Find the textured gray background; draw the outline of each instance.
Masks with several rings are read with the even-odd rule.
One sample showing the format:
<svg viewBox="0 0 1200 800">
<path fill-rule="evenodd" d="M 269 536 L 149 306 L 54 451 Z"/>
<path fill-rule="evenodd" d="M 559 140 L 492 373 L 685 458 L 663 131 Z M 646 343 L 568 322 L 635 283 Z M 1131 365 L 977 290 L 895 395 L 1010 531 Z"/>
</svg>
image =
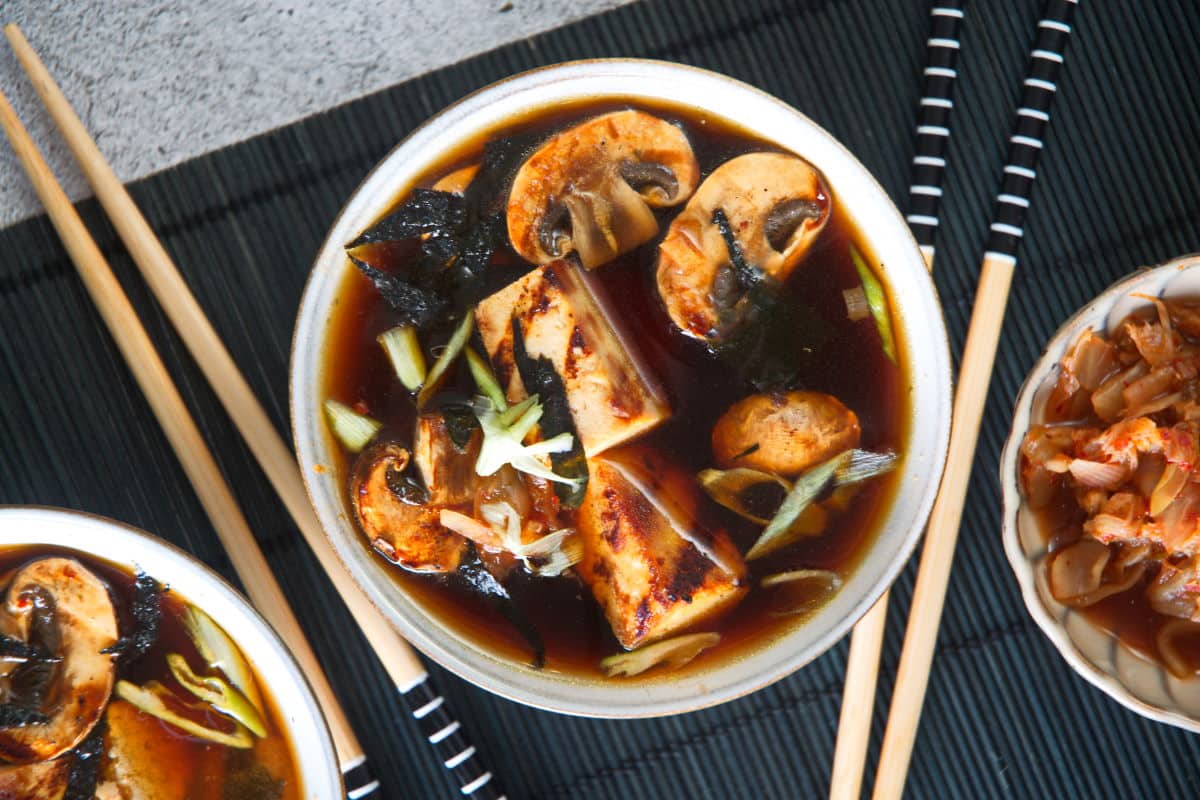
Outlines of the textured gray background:
<svg viewBox="0 0 1200 800">
<path fill-rule="evenodd" d="M 16 21 L 44 61 L 123 180 L 128 181 L 494 47 L 624 3 L 630 0 L 286 0 L 190 0 L 183 2 L 146 2 L 142 0 L 0 0 L 0 24 Z M 50 124 L 6 43 L 0 43 L 0 84 L 73 199 L 88 195 L 88 188 Z M 41 208 L 7 145 L 0 147 L 0 227 L 38 212 Z"/>
</svg>

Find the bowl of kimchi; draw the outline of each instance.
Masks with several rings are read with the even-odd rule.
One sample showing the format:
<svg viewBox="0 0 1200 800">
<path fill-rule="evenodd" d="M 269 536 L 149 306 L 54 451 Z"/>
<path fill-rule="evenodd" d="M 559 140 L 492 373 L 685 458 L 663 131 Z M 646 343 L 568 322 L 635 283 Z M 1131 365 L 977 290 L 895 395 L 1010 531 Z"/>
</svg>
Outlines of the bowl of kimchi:
<svg viewBox="0 0 1200 800">
<path fill-rule="evenodd" d="M 1062 325 L 1029 375 L 1016 401 L 1012 430 L 1002 456 L 1000 474 L 1004 504 L 1003 541 L 1030 614 L 1068 662 L 1084 678 L 1133 711 L 1161 722 L 1200 732 L 1200 255 L 1190 255 L 1132 274 L 1109 288 Z"/>
</svg>

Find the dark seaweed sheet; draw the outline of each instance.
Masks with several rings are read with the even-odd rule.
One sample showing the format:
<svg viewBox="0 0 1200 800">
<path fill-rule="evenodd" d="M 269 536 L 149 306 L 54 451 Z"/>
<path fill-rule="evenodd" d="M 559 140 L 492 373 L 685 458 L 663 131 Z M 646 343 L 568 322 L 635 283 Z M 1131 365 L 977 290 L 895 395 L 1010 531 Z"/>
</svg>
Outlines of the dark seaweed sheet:
<svg viewBox="0 0 1200 800">
<path fill-rule="evenodd" d="M 73 751 L 74 758 L 69 771 L 68 786 L 63 800 L 91 800 L 94 796 L 99 780 L 99 773 L 104 750 L 105 722 L 101 720 L 86 739 Z"/>
<path fill-rule="evenodd" d="M 508 591 L 487 569 L 488 568 L 476 557 L 459 567 L 456 575 L 472 589 L 488 599 L 516 630 L 532 649 L 533 653 L 531 666 L 541 669 L 545 662 L 545 647 L 540 635 L 527 616 L 517 605 Z"/>
<path fill-rule="evenodd" d="M 576 487 L 556 482 L 552 485 L 564 507 L 577 508 L 582 503 L 589 475 L 585 455 L 571 413 L 564 384 L 553 364 L 545 357 L 533 358 L 527 352 L 520 323 L 515 317 L 511 321 L 514 360 L 528 395 L 537 394 L 544 411 L 539 423 L 543 438 L 548 439 L 565 432 L 573 436 L 572 448 L 568 452 L 551 454 L 551 461 L 554 472 L 564 477 L 583 479 Z"/>
<path fill-rule="evenodd" d="M 157 642 L 162 614 L 161 599 L 165 590 L 162 584 L 144 572 L 140 570 L 135 575 L 134 590 L 135 596 L 130 608 L 134 623 L 134 631 L 124 635 L 113 645 L 102 652 L 115 654 L 120 659 L 132 660 L 146 653 Z"/>
</svg>

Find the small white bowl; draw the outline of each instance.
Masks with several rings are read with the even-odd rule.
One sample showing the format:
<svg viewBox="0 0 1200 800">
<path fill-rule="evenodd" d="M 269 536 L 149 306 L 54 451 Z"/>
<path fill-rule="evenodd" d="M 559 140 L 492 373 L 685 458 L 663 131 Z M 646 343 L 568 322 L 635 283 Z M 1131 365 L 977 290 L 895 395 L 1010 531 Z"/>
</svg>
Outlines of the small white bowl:
<svg viewBox="0 0 1200 800">
<path fill-rule="evenodd" d="M 303 797 L 318 800 L 345 796 L 341 776 L 327 724 L 303 673 L 289 651 L 270 626 L 231 585 L 191 555 L 143 531 L 106 518 L 80 512 L 42 507 L 0 507 L 0 548 L 19 546 L 47 546 L 63 548 L 131 570 L 140 568 L 182 598 L 205 611 L 227 633 L 251 661 L 281 715 L 303 786 Z"/>
<path fill-rule="evenodd" d="M 481 687 L 523 703 L 560 712 L 597 717 L 657 716 L 696 709 L 738 697 L 779 679 L 814 659 L 841 638 L 893 581 L 920 537 L 940 479 L 949 435 L 951 384 L 947 339 L 941 309 L 922 257 L 901 214 L 865 167 L 833 137 L 795 109 L 753 87 L 712 72 L 664 62 L 619 59 L 574 62 L 525 73 L 485 88 L 437 114 L 385 157 L 350 198 L 320 250 L 301 303 L 293 345 L 290 391 L 297 453 L 310 496 L 327 535 L 357 581 L 410 642 L 441 665 Z M 836 597 L 803 624 L 768 645 L 665 680 L 627 682 L 556 674 L 492 655 L 445 626 L 401 590 L 388 571 L 396 569 L 369 553 L 351 519 L 341 476 L 326 466 L 337 463 L 336 445 L 325 429 L 321 411 L 325 345 L 331 313 L 348 267 L 342 245 L 385 212 L 398 196 L 460 143 L 475 141 L 528 114 L 583 100 L 668 103 L 691 108 L 708 117 L 727 120 L 809 160 L 826 176 L 838 197 L 848 205 L 871 249 L 885 261 L 885 273 L 905 348 L 911 414 L 899 488 L 874 543 Z"/>
<path fill-rule="evenodd" d="M 1200 255 L 1187 255 L 1154 268 L 1141 270 L 1115 283 L 1062 325 L 1048 344 L 1044 354 L 1030 372 L 1016 400 L 1011 431 L 1000 461 L 1000 480 L 1003 497 L 1003 545 L 1019 584 L 1027 607 L 1034 620 L 1076 672 L 1128 708 L 1148 718 L 1200 733 L 1200 679 L 1180 680 L 1158 663 L 1130 649 L 1114 634 L 1090 622 L 1083 614 L 1058 602 L 1050 593 L 1046 577 L 1047 544 L 1034 513 L 1024 504 L 1019 479 L 1020 446 L 1031 424 L 1044 418 L 1045 405 L 1058 377 L 1058 364 L 1072 342 L 1086 327 L 1109 335 L 1131 313 L 1151 304 L 1147 301 L 1130 295 L 1167 296 L 1200 296 Z"/>
</svg>

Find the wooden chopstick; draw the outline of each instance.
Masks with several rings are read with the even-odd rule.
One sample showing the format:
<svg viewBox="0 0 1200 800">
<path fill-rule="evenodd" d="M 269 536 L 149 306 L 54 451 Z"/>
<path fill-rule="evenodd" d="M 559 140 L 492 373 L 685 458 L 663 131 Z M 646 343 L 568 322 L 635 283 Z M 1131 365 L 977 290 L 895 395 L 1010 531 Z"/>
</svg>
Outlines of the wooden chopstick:
<svg viewBox="0 0 1200 800">
<path fill-rule="evenodd" d="M 187 474 L 251 600 L 289 647 L 309 680 L 332 731 L 338 758 L 344 773 L 365 761 L 362 749 L 323 672 L 201 434 L 135 312 L 100 251 L 3 93 L 0 91 L 0 123 L 35 188 L 84 283 Z"/>
<path fill-rule="evenodd" d="M 430 685 L 428 674 L 418 656 L 356 584 L 329 543 L 311 507 L 296 461 L 154 232 L 30 44 L 14 24 L 4 28 L 12 48 L 142 274 L 290 514 L 403 697 L 422 732 L 461 789 L 470 789 L 471 798 L 500 798 L 501 792 L 443 697 Z M 454 735 L 434 738 L 452 726 L 456 726 Z"/>
<path fill-rule="evenodd" d="M 959 33 L 965 13 L 962 0 L 934 0 L 930 13 L 930 32 L 927 41 L 923 91 L 919 106 L 908 220 L 928 268 L 932 272 L 949 134 L 949 124 L 960 43 Z M 885 592 L 854 628 L 847 662 L 829 794 L 830 800 L 858 800 L 867 756 L 880 659 L 885 632 L 889 592 Z"/>
<path fill-rule="evenodd" d="M 1008 155 L 1002 187 L 998 197 L 962 359 L 953 412 L 951 440 L 942 484 L 930 516 L 873 792 L 874 800 L 899 799 L 903 792 L 926 689 L 979 431 L 1032 187 L 1061 67 L 1077 0 L 1048 0 L 1038 27 Z"/>
</svg>

